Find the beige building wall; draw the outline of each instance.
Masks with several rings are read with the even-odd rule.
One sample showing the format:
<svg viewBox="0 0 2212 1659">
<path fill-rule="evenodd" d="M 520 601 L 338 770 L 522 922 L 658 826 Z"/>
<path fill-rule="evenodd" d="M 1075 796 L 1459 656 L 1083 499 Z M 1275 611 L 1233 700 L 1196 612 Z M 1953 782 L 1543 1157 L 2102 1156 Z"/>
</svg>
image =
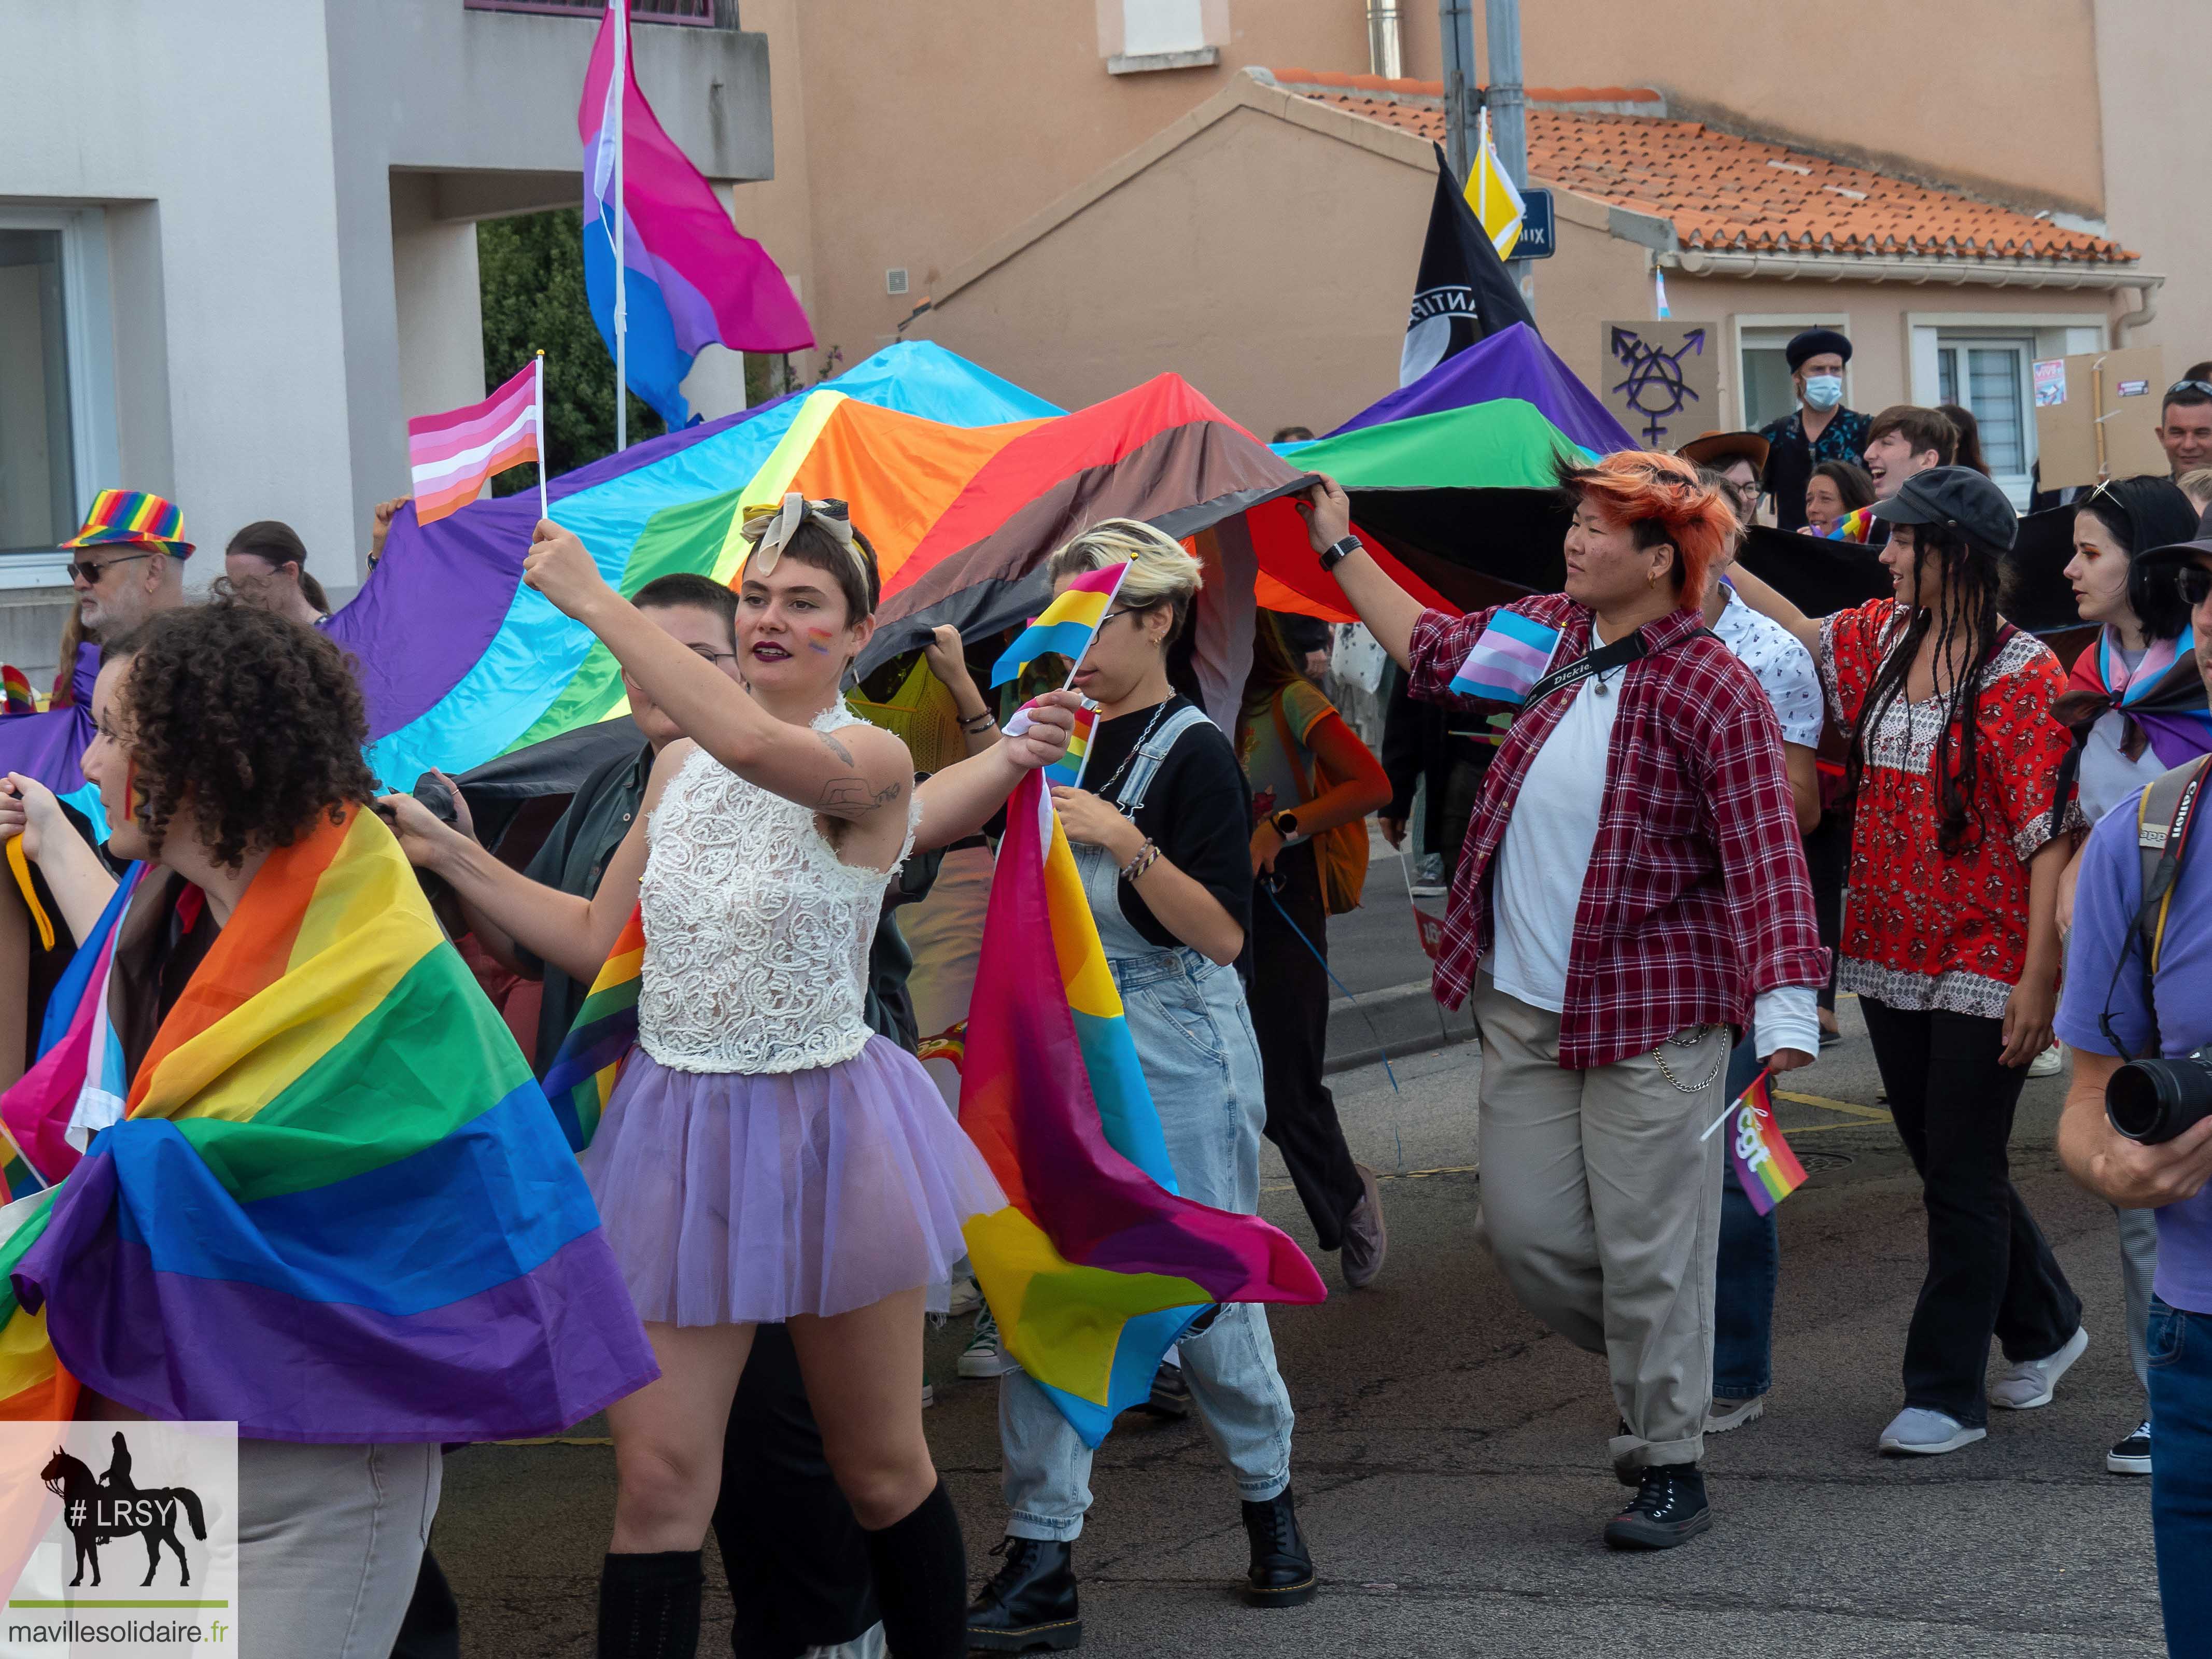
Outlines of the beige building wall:
<svg viewBox="0 0 2212 1659">
<path fill-rule="evenodd" d="M 2134 338 L 2166 346 L 2168 366 L 2174 377 L 2192 362 L 2212 356 L 2212 216 L 2203 210 L 2203 181 L 2212 177 L 2212 125 L 2203 115 L 2205 66 L 2212 62 L 2212 6 L 2204 0 L 2096 0 L 2096 58 L 2109 219 L 2126 243 L 2143 255 L 2146 269 L 2165 274 L 2168 281 L 2155 300 L 2159 315 Z"/>
</svg>

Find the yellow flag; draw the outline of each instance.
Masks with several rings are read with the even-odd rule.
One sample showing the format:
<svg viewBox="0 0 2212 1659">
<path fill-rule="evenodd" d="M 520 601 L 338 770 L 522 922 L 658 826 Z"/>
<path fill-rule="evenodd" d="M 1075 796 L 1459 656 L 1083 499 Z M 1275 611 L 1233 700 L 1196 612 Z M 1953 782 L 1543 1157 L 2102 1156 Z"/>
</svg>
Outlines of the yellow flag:
<svg viewBox="0 0 2212 1659">
<path fill-rule="evenodd" d="M 1501 163 L 1491 137 L 1486 107 L 1481 112 L 1478 153 L 1465 189 L 1465 197 L 1501 258 L 1510 258 L 1522 234 L 1525 209 L 1522 196 Z"/>
</svg>

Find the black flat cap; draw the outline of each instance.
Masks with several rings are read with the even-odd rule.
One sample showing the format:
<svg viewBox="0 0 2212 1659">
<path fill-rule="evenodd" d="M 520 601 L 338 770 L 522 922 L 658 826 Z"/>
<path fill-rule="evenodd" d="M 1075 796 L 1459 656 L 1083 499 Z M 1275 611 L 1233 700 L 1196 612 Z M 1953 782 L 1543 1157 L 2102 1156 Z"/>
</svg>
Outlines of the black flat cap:
<svg viewBox="0 0 2212 1659">
<path fill-rule="evenodd" d="M 1849 337 L 1838 331 L 1825 328 L 1817 328 L 1799 332 L 1788 342 L 1785 350 L 1789 368 L 1794 373 L 1808 359 L 1815 356 L 1832 352 L 1839 355 L 1846 363 L 1852 356 L 1852 346 Z"/>
<path fill-rule="evenodd" d="M 1952 465 L 1929 469 L 1908 477 L 1895 495 L 1874 504 L 1872 515 L 1894 524 L 1935 525 L 1960 530 L 1976 539 L 2006 551 L 2014 547 L 2020 520 L 2008 498 L 1990 478 L 1971 468 Z"/>
</svg>

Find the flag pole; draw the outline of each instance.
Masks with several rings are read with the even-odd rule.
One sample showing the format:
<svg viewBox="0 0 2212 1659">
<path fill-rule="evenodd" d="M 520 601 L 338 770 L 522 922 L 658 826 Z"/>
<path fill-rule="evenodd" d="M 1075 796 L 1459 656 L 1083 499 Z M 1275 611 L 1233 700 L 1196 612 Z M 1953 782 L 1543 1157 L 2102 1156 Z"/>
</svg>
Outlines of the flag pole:
<svg viewBox="0 0 2212 1659">
<path fill-rule="evenodd" d="M 617 24 L 614 46 L 615 114 L 613 179 L 615 200 L 615 282 L 614 315 L 616 377 L 616 447 L 618 453 L 627 447 L 626 327 L 625 265 L 626 255 L 626 222 L 623 129 L 628 84 L 628 0 L 611 0 Z"/>
<path fill-rule="evenodd" d="M 1486 103 L 1480 112 L 1479 137 L 1473 168 L 1480 181 L 1477 215 L 1487 235 L 1487 193 L 1489 179 L 1488 161 L 1490 146 L 1488 107 Z"/>
<path fill-rule="evenodd" d="M 547 491 L 547 458 L 548 441 L 545 428 L 544 391 L 544 354 L 541 349 L 535 356 L 535 431 L 541 519 L 550 518 Z"/>
</svg>

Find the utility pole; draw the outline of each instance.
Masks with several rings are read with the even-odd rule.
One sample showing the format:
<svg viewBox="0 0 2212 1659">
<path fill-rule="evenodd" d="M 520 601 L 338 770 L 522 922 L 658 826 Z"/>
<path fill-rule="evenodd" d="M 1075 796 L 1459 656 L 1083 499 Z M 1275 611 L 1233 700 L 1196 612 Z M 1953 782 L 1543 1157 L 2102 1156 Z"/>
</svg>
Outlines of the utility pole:
<svg viewBox="0 0 2212 1659">
<path fill-rule="evenodd" d="M 1474 50 L 1472 8 L 1474 0 L 1438 0 L 1443 76 L 1446 147 L 1449 165 L 1462 189 L 1470 173 L 1476 150 L 1480 88 Z"/>
<path fill-rule="evenodd" d="M 1519 0 L 1486 0 L 1489 82 L 1483 98 L 1489 109 L 1492 139 L 1505 173 L 1524 191 L 1529 185 L 1522 59 Z M 1533 305 L 1532 261 L 1517 258 L 1508 261 L 1508 269 L 1525 298 Z"/>
</svg>

